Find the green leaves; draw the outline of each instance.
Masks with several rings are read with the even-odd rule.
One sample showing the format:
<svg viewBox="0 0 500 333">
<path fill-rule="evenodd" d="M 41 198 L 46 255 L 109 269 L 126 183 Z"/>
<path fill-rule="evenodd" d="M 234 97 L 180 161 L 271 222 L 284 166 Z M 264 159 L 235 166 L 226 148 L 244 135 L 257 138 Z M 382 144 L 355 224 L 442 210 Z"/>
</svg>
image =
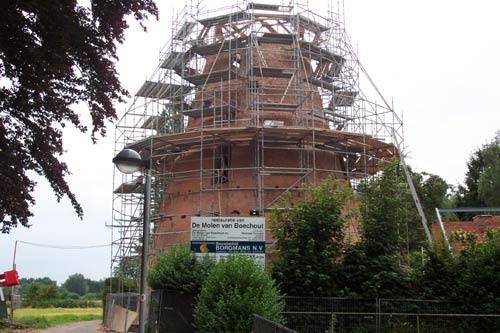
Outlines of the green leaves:
<svg viewBox="0 0 500 333">
<path fill-rule="evenodd" d="M 457 207 L 496 207 L 500 206 L 500 132 L 497 132 L 496 137 L 489 143 L 476 150 L 471 156 L 467 164 L 468 169 L 466 175 L 465 182 L 465 186 L 459 185 L 458 189 L 457 202 Z M 462 214 L 465 219 L 472 218 L 467 214 Z"/>
<path fill-rule="evenodd" d="M 28 177 L 30 171 L 46 177 L 58 200 L 67 195 L 79 217 L 83 217 L 83 210 L 64 178 L 70 173 L 67 165 L 58 158 L 64 153 L 62 129 L 69 124 L 84 133 L 88 127 L 81 123 L 80 116 L 71 108 L 75 103 L 84 102 L 88 105 L 92 131 L 91 137 L 95 142 L 97 134 L 106 135 L 106 122 L 116 120 L 116 111 L 112 103 L 122 102 L 128 93 L 121 85 L 115 68 L 116 54 L 116 43 L 122 43 L 127 24 L 125 16 L 132 15 L 139 21 L 146 19 L 148 14 L 157 16 L 158 12 L 153 0 L 119 0 L 90 1 L 90 9 L 75 1 L 53 1 L 32 0 L 4 2 L 0 14 L 2 28 L 0 32 L 0 78 L 2 82 L 0 89 L 0 183 L 10 191 L 0 191 L 0 230 L 5 233 L 18 225 L 29 226 L 29 219 L 32 215 L 30 208 L 35 202 L 32 193 L 36 183 Z"/>
<path fill-rule="evenodd" d="M 246 333 L 251 331 L 253 314 L 257 314 L 263 317 L 279 323 L 283 321 L 281 313 L 283 309 L 283 304 L 279 299 L 279 293 L 270 276 L 250 257 L 233 255 L 217 263 L 212 269 L 203 284 L 194 313 L 196 327 L 198 332 L 237 332 Z"/>
<path fill-rule="evenodd" d="M 276 239 L 280 256 L 273 262 L 272 275 L 278 282 L 282 291 L 288 295 L 299 296 L 326 296 L 333 295 L 337 284 L 337 274 L 339 262 L 345 243 L 345 225 L 354 215 L 348 204 L 352 196 L 350 188 L 332 180 L 326 180 L 319 186 L 315 188 L 309 188 L 306 194 L 306 200 L 295 203 L 289 195 L 281 204 L 283 209 L 276 208 L 271 215 L 271 228 Z"/>
<path fill-rule="evenodd" d="M 148 272 L 148 283 L 154 289 L 174 290 L 186 293 L 197 293 L 199 290 L 213 263 L 208 257 L 201 260 L 192 255 L 187 247 L 173 247 L 158 256 Z"/>
</svg>

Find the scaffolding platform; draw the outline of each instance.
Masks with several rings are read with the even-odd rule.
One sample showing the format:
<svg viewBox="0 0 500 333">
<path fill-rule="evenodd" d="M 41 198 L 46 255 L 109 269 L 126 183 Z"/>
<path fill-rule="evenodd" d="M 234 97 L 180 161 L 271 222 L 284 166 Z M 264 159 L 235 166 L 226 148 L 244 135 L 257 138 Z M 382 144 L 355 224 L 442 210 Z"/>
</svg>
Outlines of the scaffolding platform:
<svg viewBox="0 0 500 333">
<path fill-rule="evenodd" d="M 236 50 L 248 47 L 248 38 L 237 38 L 235 39 L 227 40 L 223 42 L 218 43 L 214 43 L 206 45 L 196 45 L 190 48 L 190 52 L 195 53 L 201 56 L 206 56 L 215 55 L 221 52 L 225 52 L 231 50 Z"/>
<path fill-rule="evenodd" d="M 298 104 L 289 104 L 279 103 L 259 102 L 261 103 L 256 103 L 256 107 L 260 110 L 265 111 L 284 111 L 293 112 L 297 110 L 298 106 Z"/>
<path fill-rule="evenodd" d="M 141 97 L 163 99 L 175 99 L 180 98 L 187 93 L 191 91 L 193 87 L 185 85 L 172 84 L 150 81 L 145 81 L 144 83 L 135 95 Z"/>
<path fill-rule="evenodd" d="M 173 51 L 169 53 L 168 54 L 163 61 L 160 66 L 160 68 L 178 70 L 184 67 L 186 63 L 190 60 L 191 56 L 191 53 L 187 52 L 183 52 Z"/>
<path fill-rule="evenodd" d="M 334 91 L 338 90 L 338 88 L 333 84 L 327 81 L 319 79 L 313 76 L 308 77 L 310 78 L 305 78 L 302 80 L 316 86 L 333 92 Z"/>
<path fill-rule="evenodd" d="M 253 73 L 254 76 L 266 77 L 287 78 L 289 79 L 293 76 L 294 70 L 289 68 L 271 67 L 254 67 L 250 70 L 248 74 L 250 77 Z"/>
<path fill-rule="evenodd" d="M 192 75 L 187 75 L 182 77 L 187 81 L 197 86 L 202 85 L 207 83 L 211 83 L 230 80 L 238 79 L 238 74 L 237 69 L 233 68 L 228 69 L 210 72 L 208 73 L 203 73 Z"/>
<path fill-rule="evenodd" d="M 138 194 L 143 194 L 144 192 L 144 185 L 140 179 L 138 178 L 136 181 L 124 183 L 120 184 L 114 191 L 115 194 L 133 194 L 131 193 Z"/>
<path fill-rule="evenodd" d="M 302 15 L 298 15 L 297 17 L 298 21 L 300 27 L 304 28 L 314 33 L 319 34 L 328 30 L 330 28 L 326 26 L 319 23 L 318 22 L 307 17 Z"/>
<path fill-rule="evenodd" d="M 249 3 L 246 8 L 248 11 L 249 9 L 256 10 L 274 11 L 281 12 L 290 12 L 293 8 L 293 6 L 272 5 L 272 4 L 253 3 Z"/>
<path fill-rule="evenodd" d="M 259 43 L 261 43 L 282 44 L 287 45 L 293 44 L 295 38 L 297 38 L 296 34 L 271 33 L 265 33 L 261 36 L 256 38 Z"/>
<path fill-rule="evenodd" d="M 295 145 L 308 144 L 332 146 L 353 153 L 367 153 L 375 155 L 382 154 L 386 157 L 388 156 L 395 157 L 395 147 L 390 143 L 384 142 L 367 135 L 329 129 L 284 126 L 282 127 L 246 127 L 212 128 L 175 134 L 165 134 L 149 137 L 131 144 L 126 147 L 148 155 L 148 150 L 167 152 L 179 152 L 202 146 L 206 148 L 219 145 L 245 142 L 249 143 L 254 140 L 267 140 Z"/>
<path fill-rule="evenodd" d="M 325 49 L 306 41 L 300 41 L 299 44 L 300 51 L 301 51 L 303 56 L 310 58 L 317 61 L 323 62 L 327 61 L 328 62 L 336 63 L 340 67 L 344 64 L 345 60 L 344 58 L 329 51 Z"/>
<path fill-rule="evenodd" d="M 203 25 L 205 28 L 209 28 L 209 27 L 229 24 L 236 23 L 241 21 L 248 20 L 252 17 L 244 10 L 232 13 L 222 15 L 208 18 L 199 20 L 199 23 Z"/>
<path fill-rule="evenodd" d="M 235 114 L 237 110 L 237 107 L 227 104 L 217 105 L 203 108 L 189 109 L 181 111 L 182 115 L 195 118 L 208 117 L 214 117 L 218 116 L 228 118 L 231 114 Z"/>
<path fill-rule="evenodd" d="M 359 92 L 353 91 L 336 91 L 334 94 L 329 106 L 331 108 L 342 106 L 343 107 L 348 106 L 352 106 L 358 93 Z"/>
</svg>

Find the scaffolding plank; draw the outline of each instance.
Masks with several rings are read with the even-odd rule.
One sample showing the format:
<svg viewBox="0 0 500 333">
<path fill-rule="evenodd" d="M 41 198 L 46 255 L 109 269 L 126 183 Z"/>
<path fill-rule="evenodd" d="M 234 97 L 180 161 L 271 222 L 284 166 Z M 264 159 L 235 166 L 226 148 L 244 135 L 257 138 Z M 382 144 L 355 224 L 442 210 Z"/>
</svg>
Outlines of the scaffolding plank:
<svg viewBox="0 0 500 333">
<path fill-rule="evenodd" d="M 230 50 L 234 50 L 248 47 L 248 38 L 239 38 L 235 39 L 227 40 L 221 43 L 214 43 L 206 45 L 195 45 L 189 50 L 193 53 L 198 54 L 202 56 L 206 56 L 218 54 L 220 52 L 224 52 Z"/>
<path fill-rule="evenodd" d="M 327 109 L 323 109 L 322 111 L 323 113 L 331 115 L 335 117 L 343 119 L 347 121 L 351 121 L 355 119 L 354 118 L 338 112 L 333 111 L 335 110 Z"/>
<path fill-rule="evenodd" d="M 199 20 L 199 23 L 206 27 L 209 27 L 217 25 L 225 25 L 225 24 L 237 22 L 250 19 L 249 18 L 249 14 L 245 11 L 243 10 L 238 12 L 226 14 L 205 19 Z"/>
<path fill-rule="evenodd" d="M 260 42 L 266 43 L 281 44 L 288 45 L 293 44 L 294 39 L 295 35 L 293 34 L 271 33 L 264 33 L 264 34 L 256 39 Z"/>
<path fill-rule="evenodd" d="M 180 69 L 188 62 L 190 58 L 190 54 L 186 52 L 181 52 L 173 51 L 166 56 L 160 67 L 162 68 L 169 69 L 176 69 L 176 70 Z"/>
<path fill-rule="evenodd" d="M 359 92 L 353 91 L 336 91 L 333 96 L 332 100 L 330 102 L 330 108 L 332 108 L 336 106 L 352 106 L 356 97 L 358 93 Z"/>
<path fill-rule="evenodd" d="M 260 102 L 262 103 L 257 103 L 257 106 L 259 110 L 266 111 L 288 111 L 292 112 L 296 110 L 298 108 L 298 104 L 288 104 L 276 103 Z"/>
<path fill-rule="evenodd" d="M 274 11 L 285 12 L 290 12 L 293 8 L 293 6 L 286 6 L 269 4 L 255 3 L 252 2 L 247 5 L 247 11 L 248 9 L 259 10 Z"/>
<path fill-rule="evenodd" d="M 329 30 L 329 28 L 309 18 L 302 15 L 297 15 L 299 25 L 304 28 L 315 33 L 321 33 L 325 31 Z"/>
<path fill-rule="evenodd" d="M 221 70 L 217 71 L 213 71 L 209 73 L 202 73 L 193 75 L 189 75 L 182 77 L 187 81 L 197 86 L 206 83 L 210 83 L 228 80 L 238 79 L 238 74 L 235 68 Z"/>
<path fill-rule="evenodd" d="M 321 113 L 312 111 L 310 114 L 317 118 L 325 120 L 330 121 L 336 124 L 344 122 L 338 120 L 326 113 Z"/>
<path fill-rule="evenodd" d="M 183 24 L 181 27 L 174 36 L 173 39 L 182 41 L 183 40 L 187 37 L 189 36 L 189 35 L 193 30 L 196 25 L 196 22 L 186 21 L 185 20 Z"/>
<path fill-rule="evenodd" d="M 136 180 L 136 181 L 126 183 L 122 183 L 119 187 L 115 189 L 114 193 L 117 194 L 140 194 L 144 193 L 144 185 L 140 180 Z"/>
<path fill-rule="evenodd" d="M 221 116 L 226 118 L 232 113 L 236 112 L 237 108 L 233 105 L 225 104 L 223 105 L 217 105 L 203 108 L 191 109 L 181 111 L 183 115 L 188 116 L 195 118 L 208 117 Z"/>
<path fill-rule="evenodd" d="M 290 78 L 293 76 L 294 70 L 289 68 L 283 67 L 285 68 L 273 67 L 253 67 L 249 73 L 247 74 L 251 75 L 265 77 Z"/>
<path fill-rule="evenodd" d="M 191 91 L 192 87 L 184 85 L 170 84 L 158 82 L 150 81 L 146 80 L 144 83 L 135 95 L 142 97 L 154 98 L 163 99 L 171 99 L 180 97 Z"/>
<path fill-rule="evenodd" d="M 308 82 L 319 87 L 327 90 L 334 91 L 338 89 L 338 88 L 331 83 L 314 77 L 310 77 L 308 78 L 304 78 L 303 81 Z"/>
<path fill-rule="evenodd" d="M 306 41 L 300 41 L 299 46 L 303 56 L 309 57 L 314 60 L 321 61 L 326 61 L 334 63 L 341 67 L 344 64 L 345 60 L 344 58 L 318 46 Z"/>
<path fill-rule="evenodd" d="M 144 122 L 142 123 L 141 128 L 148 129 L 156 129 L 165 124 L 166 120 L 166 118 L 165 117 L 157 116 L 148 116 L 150 117 L 146 118 Z"/>
</svg>

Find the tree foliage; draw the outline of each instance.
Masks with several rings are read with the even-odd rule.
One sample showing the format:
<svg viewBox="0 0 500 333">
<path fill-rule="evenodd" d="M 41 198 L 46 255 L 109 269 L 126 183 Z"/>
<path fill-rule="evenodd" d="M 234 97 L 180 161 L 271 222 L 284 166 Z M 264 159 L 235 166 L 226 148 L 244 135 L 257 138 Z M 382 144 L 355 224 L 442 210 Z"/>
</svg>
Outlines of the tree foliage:
<svg viewBox="0 0 500 333">
<path fill-rule="evenodd" d="M 339 261 L 344 245 L 346 223 L 350 217 L 349 213 L 348 204 L 352 194 L 348 187 L 342 188 L 339 182 L 326 180 L 319 187 L 308 189 L 306 200 L 295 203 L 292 197 L 288 196 L 282 203 L 283 209 L 275 209 L 271 215 L 271 228 L 275 237 L 280 254 L 278 258 L 273 262 L 272 275 L 278 282 L 282 291 L 288 295 L 313 296 L 328 296 L 333 294 L 337 284 L 336 278 L 339 267 Z"/>
<path fill-rule="evenodd" d="M 436 220 L 435 208 L 451 208 L 454 204 L 451 193 L 452 187 L 441 177 L 437 175 L 424 172 L 419 173 L 415 172 L 411 172 L 412 178 L 418 195 L 425 215 L 428 222 L 429 223 Z M 443 220 L 455 220 L 458 218 L 452 213 L 441 214 Z"/>
<path fill-rule="evenodd" d="M 457 202 L 457 207 L 473 207 L 477 208 L 484 207 L 496 207 L 500 206 L 500 132 L 497 132 L 496 136 L 490 143 L 486 144 L 474 151 L 467 163 L 467 170 L 464 185 L 459 185 L 458 189 Z M 462 214 L 462 219 L 471 219 L 470 214 Z"/>
<path fill-rule="evenodd" d="M 21 295 L 25 293 L 25 292 L 32 283 L 38 283 L 42 285 L 57 285 L 57 281 L 52 280 L 48 277 L 45 277 L 41 278 L 20 278 L 19 281 L 19 286 L 16 287 L 16 292 Z M 7 287 L 6 290 L 8 291 Z"/>
<path fill-rule="evenodd" d="M 498 314 L 498 309 L 500 309 L 500 229 L 488 231 L 482 243 L 474 243 L 466 246 L 457 259 L 458 261 L 456 285 L 456 289 L 454 293 L 454 297 L 463 307 L 465 311 L 472 313 L 476 312 Z"/>
<path fill-rule="evenodd" d="M 88 291 L 89 286 L 88 285 L 87 280 L 84 276 L 84 275 L 79 273 L 75 273 L 75 274 L 70 275 L 62 285 L 62 287 L 66 289 L 69 292 L 75 293 L 81 296 L 85 295 Z"/>
<path fill-rule="evenodd" d="M 418 226 L 418 218 L 416 214 L 410 194 L 408 185 L 397 162 L 383 168 L 382 172 L 374 177 L 362 181 L 358 188 L 358 193 L 357 197 L 361 203 L 361 225 L 364 245 L 369 256 L 382 255 L 392 255 L 401 252 L 409 238 L 416 236 L 410 235 L 410 231 L 420 230 L 423 228 Z M 423 239 L 418 235 L 418 239 Z"/>
<path fill-rule="evenodd" d="M 232 255 L 216 264 L 209 273 L 202 286 L 194 313 L 196 327 L 198 332 L 237 332 L 246 333 L 252 330 L 253 313 L 279 323 L 283 321 L 282 315 L 283 305 L 279 298 L 279 293 L 271 277 L 252 258 L 239 255 Z"/>
<path fill-rule="evenodd" d="M 148 272 L 148 282 L 151 288 L 158 290 L 173 290 L 185 293 L 190 293 L 197 294 L 210 269 L 214 262 L 207 257 L 200 260 L 190 253 L 190 249 L 186 247 L 173 247 L 158 256 Z"/>
<path fill-rule="evenodd" d="M 116 118 L 113 102 L 122 101 L 127 94 L 121 85 L 115 68 L 116 58 L 116 44 L 124 41 L 124 32 L 128 26 L 126 16 L 133 15 L 140 23 L 150 15 L 157 16 L 158 12 L 153 0 L 91 0 L 89 8 L 72 1 L 54 1 L 28 0 L 3 2 L 0 14 L 2 25 L 0 32 L 0 133 L 0 182 L 9 191 L 0 191 L 0 220 L 2 233 L 8 232 L 19 224 L 29 226 L 30 208 L 35 202 L 32 194 L 35 184 L 28 174 L 34 172 L 46 178 L 50 184 L 59 201 L 65 194 L 70 200 L 77 214 L 82 217 L 82 209 L 64 177 L 69 173 L 67 165 L 59 159 L 63 152 L 62 128 L 70 124 L 83 132 L 88 129 L 71 106 L 86 101 L 91 119 L 92 139 L 96 141 L 96 134 L 105 135 L 106 122 Z"/>
<path fill-rule="evenodd" d="M 27 288 L 23 295 L 24 299 L 29 302 L 41 301 L 45 301 L 59 299 L 61 298 L 61 294 L 58 288 L 55 284 L 44 284 L 37 282 L 32 282 Z"/>
</svg>

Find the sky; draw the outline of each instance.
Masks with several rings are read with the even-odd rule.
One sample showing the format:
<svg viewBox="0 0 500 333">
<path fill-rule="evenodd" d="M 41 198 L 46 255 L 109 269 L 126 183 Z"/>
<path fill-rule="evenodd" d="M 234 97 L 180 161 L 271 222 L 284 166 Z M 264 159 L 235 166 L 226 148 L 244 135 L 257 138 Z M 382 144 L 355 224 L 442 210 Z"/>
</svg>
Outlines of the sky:
<svg viewBox="0 0 500 333">
<path fill-rule="evenodd" d="M 346 0 L 344 4 L 346 28 L 358 52 L 359 59 L 386 99 L 393 102 L 395 111 L 402 116 L 404 123 L 405 151 L 408 155 L 406 162 L 419 172 L 425 171 L 439 175 L 452 185 L 463 182 L 467 161 L 473 151 L 491 140 L 500 128 L 500 116 L 498 98 L 500 90 L 500 23 L 496 16 L 500 11 L 500 3 L 495 1 L 435 0 L 406 1 L 396 0 Z M 0 234 L 0 271 L 11 270 L 16 241 L 61 247 L 105 245 L 111 243 L 111 231 L 105 224 L 111 222 L 111 214 L 113 183 L 114 126 L 110 123 L 107 136 L 93 145 L 89 135 L 70 129 L 64 131 L 66 153 L 63 157 L 73 174 L 66 179 L 84 209 L 84 220 L 79 220 L 66 197 L 59 204 L 46 181 L 40 177 L 34 194 L 36 202 L 30 228 L 19 227 L 8 234 Z M 49 277 L 61 284 L 72 274 L 79 273 L 90 279 L 97 280 L 110 276 L 110 246 L 87 249 L 58 248 L 17 243 L 16 262 L 20 277 Z M 160 20 L 146 22 L 148 33 L 144 32 L 131 20 L 124 44 L 119 47 L 117 69 L 124 87 L 133 94 L 158 66 L 159 52 L 171 34 L 171 25 L 174 9 L 171 1 L 157 0 L 160 11 Z M 325 0 L 309 0 L 308 4 L 314 12 L 325 13 Z M 234 2 L 209 0 L 202 3 L 206 8 L 218 7 Z M 127 107 L 126 103 L 115 106 L 120 117 Z M 79 105 L 74 108 L 85 117 L 86 105 Z M 183 2 L 179 1 L 174 11 L 182 10 Z"/>
</svg>

